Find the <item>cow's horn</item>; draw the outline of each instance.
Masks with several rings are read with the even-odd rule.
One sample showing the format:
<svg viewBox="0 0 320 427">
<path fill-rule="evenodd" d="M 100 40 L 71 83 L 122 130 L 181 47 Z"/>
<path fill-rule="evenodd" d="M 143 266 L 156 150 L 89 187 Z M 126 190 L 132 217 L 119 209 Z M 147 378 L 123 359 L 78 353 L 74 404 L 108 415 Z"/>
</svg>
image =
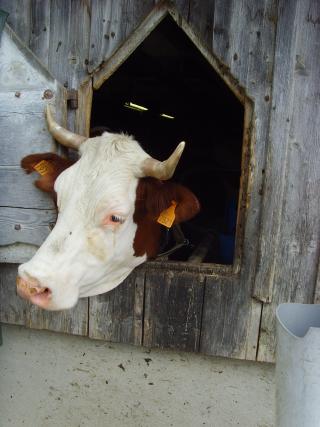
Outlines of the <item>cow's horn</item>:
<svg viewBox="0 0 320 427">
<path fill-rule="evenodd" d="M 161 162 L 152 158 L 148 158 L 144 160 L 142 166 L 142 170 L 145 176 L 153 177 L 162 180 L 166 180 L 170 179 L 173 175 L 180 158 L 185 147 L 185 142 L 181 142 L 176 148 L 175 150 L 167 160 Z"/>
<path fill-rule="evenodd" d="M 74 133 L 64 128 L 57 123 L 53 118 L 52 112 L 48 103 L 46 109 L 46 118 L 48 126 L 49 131 L 54 138 L 61 144 L 69 148 L 78 149 L 80 146 L 87 138 L 83 136 Z"/>
</svg>

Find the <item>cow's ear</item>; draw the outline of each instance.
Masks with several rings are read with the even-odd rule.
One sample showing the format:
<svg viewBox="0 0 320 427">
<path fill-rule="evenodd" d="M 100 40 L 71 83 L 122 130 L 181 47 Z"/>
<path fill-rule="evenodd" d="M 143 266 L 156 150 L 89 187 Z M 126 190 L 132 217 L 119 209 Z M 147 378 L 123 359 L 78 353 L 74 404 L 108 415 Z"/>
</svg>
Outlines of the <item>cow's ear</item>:
<svg viewBox="0 0 320 427">
<path fill-rule="evenodd" d="M 54 192 L 54 185 L 55 181 L 59 174 L 72 165 L 74 161 L 66 159 L 56 154 L 52 153 L 39 153 L 26 156 L 21 161 L 21 166 L 28 174 L 32 172 L 39 172 L 40 178 L 35 181 L 33 184 L 43 191 L 48 192 Z"/>
<path fill-rule="evenodd" d="M 174 223 L 176 224 L 192 219 L 200 210 L 200 204 L 196 196 L 187 188 L 182 185 L 169 181 L 164 181 L 164 182 L 151 178 L 142 178 L 140 181 L 137 191 L 137 200 L 144 200 L 145 208 L 149 215 L 156 219 L 158 218 L 160 214 L 174 204 L 175 206 L 175 218 Z"/>
<path fill-rule="evenodd" d="M 175 208 L 175 217 L 174 224 L 178 224 L 185 221 L 189 220 L 199 213 L 200 209 L 200 204 L 196 196 L 187 188 L 182 185 L 175 183 L 168 182 L 164 184 L 167 195 L 170 199 L 169 207 L 173 205 Z"/>
</svg>

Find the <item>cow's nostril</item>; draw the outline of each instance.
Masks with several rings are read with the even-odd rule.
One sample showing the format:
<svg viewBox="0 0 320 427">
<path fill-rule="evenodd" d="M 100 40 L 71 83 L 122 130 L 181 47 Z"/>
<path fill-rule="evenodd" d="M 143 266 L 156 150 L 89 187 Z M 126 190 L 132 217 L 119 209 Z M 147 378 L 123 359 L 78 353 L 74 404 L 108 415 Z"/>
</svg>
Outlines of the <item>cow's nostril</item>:
<svg viewBox="0 0 320 427">
<path fill-rule="evenodd" d="M 28 280 L 26 280 L 18 276 L 17 279 L 17 293 L 23 298 L 30 301 L 35 304 L 45 309 L 49 303 L 51 299 L 52 293 L 51 289 L 47 287 L 41 286 L 40 285 L 39 281 L 33 278 Z"/>
<path fill-rule="evenodd" d="M 48 306 L 51 300 L 52 294 L 51 290 L 48 288 L 40 288 L 37 293 L 30 294 L 29 300 L 34 304 L 42 308 L 48 308 Z"/>
<path fill-rule="evenodd" d="M 50 288 L 36 287 L 31 287 L 29 290 L 30 295 L 48 294 L 49 294 L 52 292 L 48 289 Z"/>
</svg>

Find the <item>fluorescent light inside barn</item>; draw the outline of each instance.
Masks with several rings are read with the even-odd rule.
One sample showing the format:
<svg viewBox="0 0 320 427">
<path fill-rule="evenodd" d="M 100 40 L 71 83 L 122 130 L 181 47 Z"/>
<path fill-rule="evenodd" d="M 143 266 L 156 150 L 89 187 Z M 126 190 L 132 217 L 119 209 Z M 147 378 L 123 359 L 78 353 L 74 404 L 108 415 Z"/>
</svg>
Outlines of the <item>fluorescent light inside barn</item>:
<svg viewBox="0 0 320 427">
<path fill-rule="evenodd" d="M 163 113 L 161 113 L 160 116 L 164 118 L 170 119 L 174 119 L 176 117 Z"/>
<path fill-rule="evenodd" d="M 148 111 L 148 108 L 145 107 L 138 104 L 137 104 L 130 102 L 125 102 L 124 106 L 127 108 L 128 108 L 138 111 Z"/>
</svg>

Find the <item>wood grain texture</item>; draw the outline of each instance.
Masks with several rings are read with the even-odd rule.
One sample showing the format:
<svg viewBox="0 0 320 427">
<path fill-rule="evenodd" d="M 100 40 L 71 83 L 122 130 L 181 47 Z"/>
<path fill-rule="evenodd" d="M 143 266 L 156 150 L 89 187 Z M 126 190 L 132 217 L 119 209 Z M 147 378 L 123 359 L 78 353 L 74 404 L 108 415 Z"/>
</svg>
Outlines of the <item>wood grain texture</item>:
<svg viewBox="0 0 320 427">
<path fill-rule="evenodd" d="M 50 312 L 42 310 L 25 301 L 16 294 L 16 283 L 17 269 L 18 265 L 14 264 L 0 264 L 0 322 L 11 324 L 22 325 L 36 329 L 44 329 L 77 335 L 87 335 L 88 319 L 88 299 L 81 299 L 74 309 L 60 312 Z"/>
<path fill-rule="evenodd" d="M 317 272 L 317 276 L 315 289 L 314 296 L 314 304 L 319 304 L 320 302 L 320 257 L 319 260 Z"/>
<path fill-rule="evenodd" d="M 190 0 L 189 4 L 189 8 L 187 21 L 192 28 L 199 37 L 202 43 L 207 47 L 211 49 L 213 33 L 214 11 L 215 1 L 208 1 L 204 2 L 200 0 Z M 179 12 L 180 10 L 179 5 L 177 5 Z"/>
<path fill-rule="evenodd" d="M 57 118 L 62 124 L 65 113 L 65 95 L 63 90 L 43 65 L 10 28 L 6 25 L 3 35 L 0 50 L 0 119 L 1 131 L 4 136 L 1 147 L 2 153 L 0 164 L 0 211 L 1 231 L 0 242 L 1 248 L 0 259 L 9 262 L 25 261 L 26 253 L 34 253 L 35 247 L 41 244 L 49 232 L 49 224 L 55 221 L 55 214 L 53 214 L 54 206 L 50 196 L 37 189 L 32 183 L 37 179 L 38 174 L 26 175 L 20 166 L 21 159 L 26 155 L 36 152 L 56 151 L 56 145 L 49 134 L 46 125 L 44 114 L 45 104 L 49 102 L 57 107 Z"/>
<path fill-rule="evenodd" d="M 274 56 L 275 36 L 276 30 L 274 16 L 276 12 L 273 0 L 268 0 L 261 2 L 233 2 L 228 9 L 232 11 L 231 16 L 224 18 L 231 27 L 225 31 L 228 36 L 228 54 L 226 58 L 231 72 L 246 89 L 248 96 L 254 101 L 254 117 L 252 135 L 254 142 L 251 146 L 251 154 L 249 182 L 247 201 L 247 215 L 244 234 L 243 249 L 246 261 L 242 268 L 243 286 L 252 286 L 255 275 L 256 261 L 261 211 L 261 197 L 264 180 L 264 171 L 267 147 L 271 108 L 270 96 L 272 84 L 272 75 Z M 215 10 L 215 19 L 218 19 L 217 10 Z M 213 48 L 215 49 L 215 33 Z"/>
<path fill-rule="evenodd" d="M 251 360 L 255 360 L 258 342 L 257 338 L 259 331 L 259 321 L 261 314 L 261 304 L 250 299 L 242 290 L 239 285 L 239 281 L 234 277 L 230 276 L 223 279 L 216 277 L 206 277 L 204 300 L 203 314 L 201 334 L 200 351 L 207 354 L 218 356 L 228 357 Z"/>
<path fill-rule="evenodd" d="M 37 91 L 54 88 L 55 82 L 53 77 L 37 58 L 17 36 L 8 25 L 5 25 L 1 40 L 0 53 L 0 91 L 3 92 L 12 91 L 33 90 Z"/>
<path fill-rule="evenodd" d="M 152 347 L 173 348 L 185 351 L 198 351 L 199 348 L 204 285 L 203 278 L 199 275 L 181 272 L 177 273 L 158 271 L 159 272 L 146 271 L 145 304 L 144 333 L 143 344 L 148 347 Z"/>
<path fill-rule="evenodd" d="M 32 51 L 39 59 L 45 66 L 48 66 L 49 56 L 50 28 L 50 0 L 31 0 L 31 31 L 29 43 L 29 46 Z"/>
<path fill-rule="evenodd" d="M 0 264 L 0 322 L 5 323 L 16 325 L 25 325 L 26 323 L 27 312 L 29 308 L 29 304 L 21 298 L 17 296 L 16 291 L 16 287 L 17 265 L 13 264 Z"/>
<path fill-rule="evenodd" d="M 286 76 L 290 75 L 292 80 L 288 98 L 284 92 L 275 107 L 281 111 L 282 122 L 278 124 L 287 130 L 282 141 L 283 147 L 282 193 L 273 207 L 279 210 L 275 219 L 276 224 L 273 229 L 274 248 L 266 255 L 274 257 L 272 280 L 272 303 L 264 306 L 262 320 L 258 359 L 265 361 L 274 360 L 275 310 L 278 304 L 292 301 L 306 303 L 312 303 L 314 299 L 314 290 L 316 285 L 320 246 L 320 220 L 319 216 L 320 204 L 320 151 L 318 127 L 320 115 L 319 93 L 320 77 L 320 57 L 315 54 L 320 44 L 319 20 L 320 16 L 320 5 L 318 1 L 298 2 L 293 6 L 281 1 L 279 7 L 278 49 L 277 62 L 282 63 L 286 62 L 288 66 Z M 291 40 L 291 50 L 286 50 L 291 59 L 284 61 L 282 45 L 285 36 Z M 274 87 L 279 89 L 282 74 L 276 74 Z M 281 102 L 290 107 L 287 117 L 283 115 L 285 108 Z M 272 159 L 278 167 L 277 152 L 273 153 Z M 273 186 L 273 191 L 279 191 L 277 186 Z M 292 24 L 288 27 L 288 18 Z M 275 197 L 271 190 L 270 196 Z"/>
<path fill-rule="evenodd" d="M 189 21 L 190 15 L 190 11 L 191 3 L 197 3 L 192 0 L 175 0 L 171 2 L 171 3 L 177 10 L 181 17 L 183 17 L 188 23 Z M 160 5 L 161 4 L 161 0 L 157 3 Z M 167 4 L 171 4 L 168 1 Z"/>
<path fill-rule="evenodd" d="M 131 0 L 107 0 L 103 1 L 97 0 L 92 0 L 91 17 L 90 49 L 89 58 L 89 72 L 91 72 L 112 55 L 121 44 L 132 32 L 136 28 L 140 22 L 151 10 L 154 3 L 153 0 L 143 0 L 138 2 Z"/>
<path fill-rule="evenodd" d="M 92 77 L 83 81 L 79 87 L 78 92 L 78 108 L 76 111 L 75 132 L 81 135 L 89 137 L 90 133 L 90 129 L 91 113 L 93 92 L 92 83 Z"/>
<path fill-rule="evenodd" d="M 97 339 L 102 339 L 113 342 L 120 342 L 138 345 L 142 345 L 143 325 L 144 285 L 144 272 L 138 269 L 132 272 L 130 276 L 120 285 L 109 292 L 89 299 L 89 319 L 90 317 L 89 337 Z"/>
<path fill-rule="evenodd" d="M 51 231 L 49 224 L 55 225 L 56 219 L 56 209 L 48 210 L 27 209 L 15 208 L 0 207 L 0 245 L 7 245 L 15 243 L 25 243 L 40 246 Z"/>
<path fill-rule="evenodd" d="M 293 103 L 293 93 L 294 65 L 296 46 L 297 27 L 296 16 L 296 1 L 291 6 L 279 5 L 278 28 L 276 46 L 272 100 L 272 108 L 270 124 L 270 131 L 268 137 L 269 142 L 265 172 L 265 181 L 263 191 L 263 197 L 260 242 L 254 292 L 254 296 L 265 302 L 270 302 L 272 298 L 272 289 L 274 278 L 274 271 L 276 260 L 277 246 L 280 235 L 281 216 L 286 178 L 288 144 L 289 140 L 290 119 L 292 115 Z"/>
<path fill-rule="evenodd" d="M 56 145 L 49 135 L 45 121 L 44 114 L 45 102 L 43 99 L 43 91 L 33 91 L 21 90 L 18 98 L 15 92 L 0 93 L 0 111 L 1 131 L 6 137 L 2 140 L 1 147 L 3 154 L 0 161 L 0 166 L 19 166 L 22 158 L 27 155 L 38 152 L 55 151 Z"/>
<path fill-rule="evenodd" d="M 51 0 L 50 19 L 50 29 L 49 58 L 48 65 L 50 70 L 62 85 L 71 88 L 77 88 L 80 81 L 83 77 L 87 75 L 86 69 L 88 56 L 89 42 L 88 34 L 90 33 L 90 1 L 82 0 L 71 0 L 65 1 L 55 0 Z"/>
<path fill-rule="evenodd" d="M 0 245 L 0 263 L 10 263 L 14 264 L 26 262 L 32 258 L 36 252 L 39 246 L 23 243 L 12 243 L 8 245 Z"/>
<path fill-rule="evenodd" d="M 88 336 L 88 298 L 84 298 L 79 300 L 76 306 L 72 309 L 61 311 L 51 312 L 43 310 L 33 305 L 30 305 L 27 316 L 26 322 L 26 326 L 35 329 L 45 329 L 47 330 L 75 335 Z"/>
<path fill-rule="evenodd" d="M 248 130 L 255 142 L 249 146 L 249 152 L 244 153 L 242 168 L 249 168 L 248 182 L 242 190 L 246 192 L 241 197 L 246 209 L 246 219 L 244 225 L 244 232 L 241 250 L 242 258 L 239 274 L 226 278 L 207 278 L 206 285 L 202 332 L 201 351 L 211 354 L 240 358 L 255 359 L 257 350 L 261 312 L 261 303 L 254 301 L 251 294 L 254 281 L 261 209 L 261 189 L 263 182 L 263 175 L 271 106 L 269 102 L 271 87 L 275 38 L 275 23 L 269 19 L 274 13 L 274 2 L 270 0 L 258 3 L 253 1 L 231 1 L 225 2 L 216 1 L 214 6 L 213 51 L 228 67 L 236 81 L 246 88 L 247 95 L 254 101 L 254 120 Z M 246 157 L 249 164 L 245 166 Z M 213 307 L 217 304 L 217 311 Z"/>
<path fill-rule="evenodd" d="M 0 0 L 0 9 L 1 9 L 9 13 L 8 17 L 7 22 L 10 26 L 26 44 L 27 46 L 30 38 L 31 26 L 31 0 Z"/>
<path fill-rule="evenodd" d="M 99 68 L 93 75 L 93 85 L 94 89 L 98 89 L 119 67 L 135 50 L 143 41 L 157 26 L 167 14 L 167 7 L 158 7 L 153 10 L 140 24 L 136 30 L 120 45 L 118 50 L 114 45 L 111 51 L 105 54 L 108 55 L 108 61 L 103 62 Z"/>
<path fill-rule="evenodd" d="M 33 185 L 36 173 L 27 176 L 24 171 L 19 167 L 2 166 L 0 169 L 0 206 L 17 208 L 42 209 L 54 209 L 54 205 L 50 196 L 46 193 L 42 192 Z"/>
</svg>

